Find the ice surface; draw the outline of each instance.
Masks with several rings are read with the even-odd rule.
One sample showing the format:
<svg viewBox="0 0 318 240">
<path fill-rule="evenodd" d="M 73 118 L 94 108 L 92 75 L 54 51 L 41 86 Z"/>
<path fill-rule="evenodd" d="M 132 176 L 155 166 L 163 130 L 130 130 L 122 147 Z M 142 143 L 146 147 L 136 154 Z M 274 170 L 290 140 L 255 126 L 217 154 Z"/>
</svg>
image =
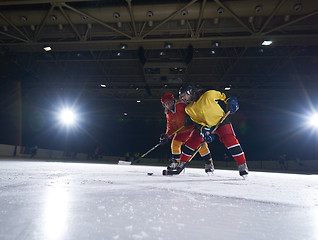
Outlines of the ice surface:
<svg viewBox="0 0 318 240">
<path fill-rule="evenodd" d="M 203 169 L 187 168 L 185 172 L 177 176 L 161 176 L 163 167 L 99 164 L 21 161 L 4 160 L 0 162 L 0 202 L 1 206 L 0 219 L 0 240 L 15 239 L 57 240 L 102 239 L 210 239 L 245 239 L 286 239 L 305 240 L 318 239 L 318 175 L 310 175 L 251 172 L 245 181 L 239 176 L 238 171 L 222 170 L 216 169 L 214 176 L 207 176 Z M 146 174 L 153 171 L 151 176 Z"/>
</svg>

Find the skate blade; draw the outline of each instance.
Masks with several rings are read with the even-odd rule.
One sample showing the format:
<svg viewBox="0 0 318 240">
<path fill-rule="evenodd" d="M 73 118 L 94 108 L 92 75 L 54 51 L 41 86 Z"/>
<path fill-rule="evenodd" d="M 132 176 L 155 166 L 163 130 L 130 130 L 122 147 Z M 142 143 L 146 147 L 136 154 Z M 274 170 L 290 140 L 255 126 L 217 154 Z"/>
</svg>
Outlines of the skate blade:
<svg viewBox="0 0 318 240">
<path fill-rule="evenodd" d="M 247 179 L 248 175 L 243 175 L 241 176 L 245 181 Z"/>
<path fill-rule="evenodd" d="M 214 174 L 214 172 L 207 172 L 205 173 L 209 176 L 213 176 Z"/>
</svg>

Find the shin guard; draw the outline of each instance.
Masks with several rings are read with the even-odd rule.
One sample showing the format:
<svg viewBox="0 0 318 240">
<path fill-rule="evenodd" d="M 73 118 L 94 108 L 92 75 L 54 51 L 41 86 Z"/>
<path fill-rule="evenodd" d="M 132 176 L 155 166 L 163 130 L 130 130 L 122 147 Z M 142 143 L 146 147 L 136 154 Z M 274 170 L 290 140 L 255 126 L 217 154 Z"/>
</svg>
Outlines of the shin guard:
<svg viewBox="0 0 318 240">
<path fill-rule="evenodd" d="M 191 133 L 188 140 L 185 145 L 182 146 L 182 152 L 181 156 L 180 161 L 187 162 L 191 157 L 195 151 L 203 141 L 202 136 L 201 138 L 200 132 L 196 129 L 194 129 Z"/>
<path fill-rule="evenodd" d="M 180 159 L 180 161 L 185 162 L 187 162 L 191 157 L 195 151 L 195 149 L 193 149 L 186 145 L 182 146 L 182 153 Z"/>
<path fill-rule="evenodd" d="M 229 151 L 234 159 L 238 165 L 246 163 L 246 160 L 245 155 L 241 147 L 239 142 L 236 137 L 233 129 L 231 124 L 226 124 L 219 128 L 216 132 L 216 134 L 218 134 L 220 140 L 225 146 Z"/>
</svg>

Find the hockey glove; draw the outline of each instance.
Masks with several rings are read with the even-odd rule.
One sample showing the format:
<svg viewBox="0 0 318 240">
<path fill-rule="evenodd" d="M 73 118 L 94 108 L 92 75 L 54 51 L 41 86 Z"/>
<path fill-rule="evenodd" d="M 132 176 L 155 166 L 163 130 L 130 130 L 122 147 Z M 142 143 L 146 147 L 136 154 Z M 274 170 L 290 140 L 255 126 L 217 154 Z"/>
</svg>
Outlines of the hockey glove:
<svg viewBox="0 0 318 240">
<path fill-rule="evenodd" d="M 214 134 L 211 134 L 211 129 L 206 127 L 203 127 L 202 130 L 201 135 L 203 139 L 204 139 L 206 143 L 210 143 L 214 140 L 215 136 Z"/>
<path fill-rule="evenodd" d="M 168 143 L 169 141 L 169 137 L 165 134 L 161 134 L 159 141 L 161 145 L 164 145 Z"/>
<path fill-rule="evenodd" d="M 232 97 L 228 99 L 227 103 L 227 107 L 231 114 L 234 114 L 238 109 L 239 111 L 239 106 L 238 102 L 237 97 Z"/>
</svg>

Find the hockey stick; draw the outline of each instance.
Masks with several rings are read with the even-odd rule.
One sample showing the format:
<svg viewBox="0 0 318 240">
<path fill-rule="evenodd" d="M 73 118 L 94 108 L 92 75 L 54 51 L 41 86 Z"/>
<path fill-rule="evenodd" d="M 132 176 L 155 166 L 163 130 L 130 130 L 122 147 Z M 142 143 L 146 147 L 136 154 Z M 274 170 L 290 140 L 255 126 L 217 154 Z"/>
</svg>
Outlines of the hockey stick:
<svg viewBox="0 0 318 240">
<path fill-rule="evenodd" d="M 217 130 L 221 123 L 223 123 L 226 118 L 227 118 L 230 113 L 230 111 L 228 111 L 222 118 L 212 131 L 211 134 L 214 134 L 216 130 Z"/>
<path fill-rule="evenodd" d="M 199 146 L 195 152 L 192 155 L 188 161 L 187 161 L 183 167 L 178 170 L 163 170 L 163 175 L 177 175 L 181 173 L 191 161 L 194 157 L 199 151 L 204 144 L 205 142 L 204 140 Z M 215 132 L 223 121 L 227 118 L 230 113 L 230 111 L 228 111 L 221 119 L 215 127 L 211 133 L 212 134 L 216 133 Z"/>
<path fill-rule="evenodd" d="M 131 164 L 132 165 L 139 162 L 142 158 L 154 150 L 162 144 L 160 142 L 157 144 L 141 156 L 139 158 L 132 161 Z M 170 138 L 171 137 L 185 127 L 184 125 L 182 126 L 170 135 L 168 137 Z"/>
</svg>

